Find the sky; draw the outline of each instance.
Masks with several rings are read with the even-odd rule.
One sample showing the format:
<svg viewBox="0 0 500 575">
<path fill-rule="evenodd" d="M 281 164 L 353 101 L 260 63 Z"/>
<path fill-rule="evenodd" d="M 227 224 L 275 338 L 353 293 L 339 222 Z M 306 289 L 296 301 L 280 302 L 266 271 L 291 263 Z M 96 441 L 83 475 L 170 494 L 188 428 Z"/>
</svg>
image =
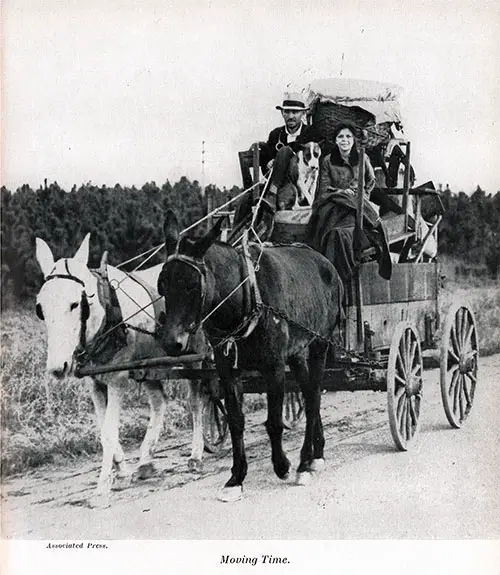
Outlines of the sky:
<svg viewBox="0 0 500 575">
<path fill-rule="evenodd" d="M 182 176 L 223 187 L 241 184 L 237 152 L 248 148 L 252 142 L 266 139 L 271 129 L 282 123 L 276 108 L 287 89 L 301 90 L 318 78 L 340 77 L 368 79 L 399 84 L 404 90 L 401 102 L 405 131 L 412 143 L 412 160 L 419 184 L 429 180 L 471 193 L 478 184 L 488 192 L 500 191 L 500 2 L 496 0 L 412 1 L 380 0 L 254 0 L 243 2 L 215 0 L 3 0 L 2 147 L 2 183 L 12 190 L 25 183 L 37 188 L 45 178 L 67 188 L 90 181 L 97 185 L 137 185 L 177 181 Z M 205 163 L 202 171 L 202 140 L 205 148 Z"/>
</svg>

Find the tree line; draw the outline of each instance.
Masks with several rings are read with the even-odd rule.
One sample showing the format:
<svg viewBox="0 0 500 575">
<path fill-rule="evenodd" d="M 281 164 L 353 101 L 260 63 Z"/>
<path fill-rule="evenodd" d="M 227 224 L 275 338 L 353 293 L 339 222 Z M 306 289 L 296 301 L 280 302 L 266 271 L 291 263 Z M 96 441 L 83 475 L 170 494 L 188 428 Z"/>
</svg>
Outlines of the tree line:
<svg viewBox="0 0 500 575">
<path fill-rule="evenodd" d="M 56 182 L 34 190 L 25 184 L 14 193 L 1 187 L 1 276 L 2 304 L 3 308 L 30 300 L 38 292 L 43 278 L 35 257 L 35 237 L 41 237 L 50 245 L 56 259 L 73 255 L 87 232 L 91 232 L 90 253 L 90 267 L 97 267 L 103 252 L 108 249 L 110 264 L 116 265 L 161 244 L 163 240 L 163 219 L 166 208 L 173 208 L 180 218 L 181 226 L 185 228 L 198 220 L 207 213 L 207 197 L 213 197 L 214 206 L 220 206 L 242 190 L 236 186 L 221 190 L 215 186 L 208 186 L 204 195 L 199 182 L 183 177 L 176 183 L 165 182 L 160 188 L 155 182 L 146 183 L 140 188 L 116 185 L 112 188 L 88 183 L 65 192 Z M 462 192 L 456 193 L 447 188 L 441 193 L 445 210 L 439 233 L 440 253 L 458 257 L 466 263 L 482 264 L 492 277 L 498 277 L 500 270 L 500 192 L 487 195 L 479 186 L 470 196 Z M 161 253 L 150 264 L 161 262 L 163 257 Z M 193 234 L 199 233 L 203 226 L 194 229 Z M 135 262 L 128 267 L 133 269 Z"/>
<path fill-rule="evenodd" d="M 14 193 L 1 187 L 1 276 L 2 304 L 4 308 L 30 299 L 37 293 L 43 280 L 35 255 L 35 237 L 43 238 L 50 246 L 56 259 L 74 255 L 86 233 L 91 232 L 89 267 L 98 267 L 102 254 L 106 249 L 109 253 L 108 261 L 112 265 L 117 265 L 163 243 L 163 220 L 165 211 L 170 208 L 177 212 L 181 227 L 185 228 L 197 221 L 207 212 L 207 198 L 209 194 L 214 200 L 214 207 L 221 205 L 241 191 L 238 187 L 221 190 L 214 186 L 208 186 L 204 195 L 199 182 L 183 177 L 173 185 L 168 181 L 160 187 L 154 182 L 147 183 L 140 188 L 116 185 L 112 188 L 103 186 L 99 187 L 90 183 L 65 191 L 56 182 L 34 190 L 25 184 Z M 148 265 L 162 262 L 164 255 L 160 252 Z M 192 230 L 192 235 L 197 235 L 206 228 L 199 226 Z M 122 269 L 131 270 L 139 262 L 135 261 Z"/>
</svg>

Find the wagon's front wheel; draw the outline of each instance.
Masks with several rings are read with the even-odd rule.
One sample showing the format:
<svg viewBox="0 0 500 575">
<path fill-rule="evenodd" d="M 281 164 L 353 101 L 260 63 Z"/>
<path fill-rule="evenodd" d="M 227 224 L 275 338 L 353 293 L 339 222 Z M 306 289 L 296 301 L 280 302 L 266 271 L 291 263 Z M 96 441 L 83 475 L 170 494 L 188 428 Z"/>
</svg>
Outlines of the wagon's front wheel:
<svg viewBox="0 0 500 575">
<path fill-rule="evenodd" d="M 204 448 L 206 452 L 214 454 L 219 452 L 224 444 L 228 433 L 227 413 L 221 400 L 216 397 L 209 395 L 204 398 L 202 417 Z"/>
<path fill-rule="evenodd" d="M 304 414 L 304 406 L 301 391 L 293 391 L 285 393 L 283 409 L 283 421 L 285 428 L 290 429 L 296 426 L 301 420 Z"/>
<path fill-rule="evenodd" d="M 397 327 L 392 340 L 389 356 L 387 374 L 387 397 L 390 428 L 393 439 L 398 449 L 404 451 L 408 450 L 412 441 L 418 432 L 423 388 L 423 366 L 421 348 L 417 330 L 411 323 L 401 322 Z"/>
<path fill-rule="evenodd" d="M 478 364 L 478 341 L 474 316 L 470 308 L 465 304 L 455 304 L 449 311 L 446 320 L 441 342 L 440 367 L 440 380 L 442 400 L 447 418 L 452 427 L 460 428 L 467 418 L 472 408 L 477 380 Z"/>
</svg>

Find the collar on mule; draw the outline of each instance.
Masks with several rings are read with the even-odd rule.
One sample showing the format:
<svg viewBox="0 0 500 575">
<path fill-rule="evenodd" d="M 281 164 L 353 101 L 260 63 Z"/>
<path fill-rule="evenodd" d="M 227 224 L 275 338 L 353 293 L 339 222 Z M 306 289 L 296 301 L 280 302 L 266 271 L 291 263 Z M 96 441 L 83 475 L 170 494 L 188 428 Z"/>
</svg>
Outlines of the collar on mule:
<svg viewBox="0 0 500 575">
<path fill-rule="evenodd" d="M 76 352 L 78 367 L 85 365 L 92 361 L 100 363 L 107 363 L 123 348 L 127 345 L 127 327 L 123 321 L 122 311 L 114 288 L 109 280 L 107 269 L 107 251 L 102 256 L 100 268 L 90 271 L 97 279 L 98 298 L 105 311 L 104 318 L 92 342 L 88 344 L 86 340 L 86 323 L 82 325 L 79 348 Z"/>
</svg>

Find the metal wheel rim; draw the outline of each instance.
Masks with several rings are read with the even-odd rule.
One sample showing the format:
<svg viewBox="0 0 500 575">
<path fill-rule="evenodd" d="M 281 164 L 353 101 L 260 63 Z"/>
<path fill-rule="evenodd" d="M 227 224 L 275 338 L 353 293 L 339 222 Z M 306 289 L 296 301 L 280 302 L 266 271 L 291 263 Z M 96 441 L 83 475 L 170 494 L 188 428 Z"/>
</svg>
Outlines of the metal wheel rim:
<svg viewBox="0 0 500 575">
<path fill-rule="evenodd" d="M 423 363 L 420 343 L 416 329 L 411 324 L 406 323 L 398 325 L 392 341 L 389 355 L 387 375 L 387 394 L 389 421 L 392 436 L 398 450 L 407 451 L 417 434 L 420 426 L 420 416 L 423 388 Z"/>
<path fill-rule="evenodd" d="M 466 304 L 457 304 L 450 310 L 446 321 L 441 345 L 440 374 L 441 395 L 446 415 L 451 427 L 460 428 L 468 417 L 472 408 L 477 380 L 479 352 L 476 325 L 473 313 Z"/>
</svg>

